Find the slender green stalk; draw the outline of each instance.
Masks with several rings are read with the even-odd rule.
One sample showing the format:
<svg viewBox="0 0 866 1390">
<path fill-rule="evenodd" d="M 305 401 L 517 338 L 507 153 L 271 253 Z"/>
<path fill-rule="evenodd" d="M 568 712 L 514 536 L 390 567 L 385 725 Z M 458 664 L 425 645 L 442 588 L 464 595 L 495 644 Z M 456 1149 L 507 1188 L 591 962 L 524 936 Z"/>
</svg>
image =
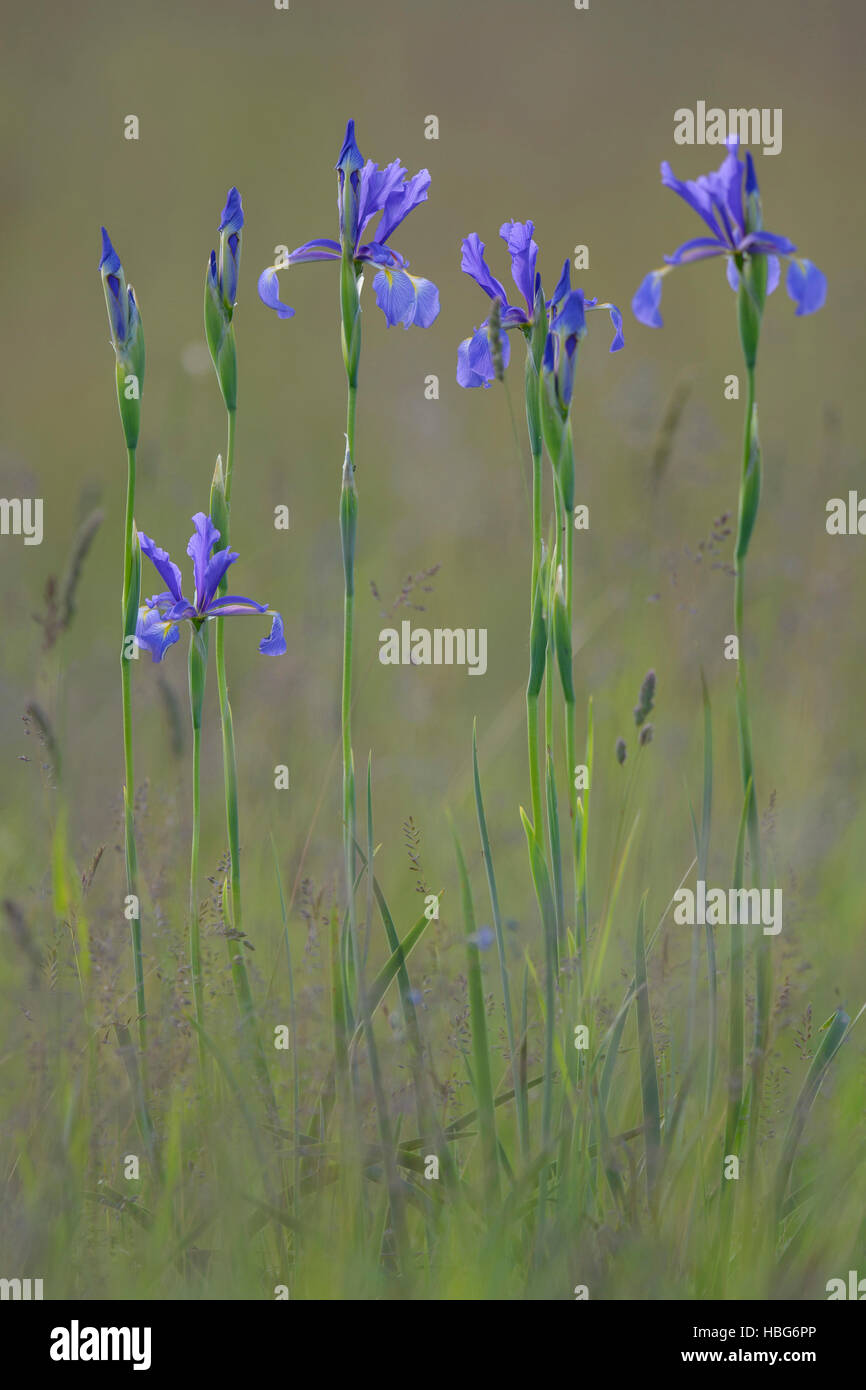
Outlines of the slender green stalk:
<svg viewBox="0 0 866 1390">
<path fill-rule="evenodd" d="M 123 637 L 121 652 L 122 706 L 125 783 L 124 788 L 124 834 L 127 894 L 137 900 L 138 908 L 131 921 L 131 932 L 135 981 L 139 1047 L 143 1058 L 146 1050 L 146 1012 L 137 856 L 134 820 L 134 773 L 131 698 L 131 659 L 130 640 L 135 635 L 135 619 L 139 598 L 138 591 L 136 556 L 137 543 L 134 537 L 134 519 L 136 472 L 136 449 L 130 446 L 126 451 L 128 460 L 124 542 L 122 611 Z"/>
<path fill-rule="evenodd" d="M 233 984 L 246 1042 L 268 1112 L 273 1119 L 276 1113 L 276 1104 L 268 1069 L 256 1022 L 254 1004 L 243 949 L 244 939 L 241 888 L 239 814 L 237 763 L 232 714 L 226 676 L 224 619 L 215 619 L 215 657 L 221 725 L 227 834 L 230 860 L 229 878 L 230 904 L 226 922 L 226 938 Z M 224 471 L 218 458 L 211 494 L 211 515 L 220 533 L 220 545 L 227 548 L 230 538 L 230 481 L 233 471 L 235 436 L 234 410 L 229 410 L 226 466 Z M 228 591 L 225 577 L 218 588 L 221 595 Z"/>
<path fill-rule="evenodd" d="M 198 887 L 200 829 L 200 765 L 202 713 L 207 657 L 207 627 L 191 630 L 189 654 L 189 691 L 192 734 L 192 827 L 190 859 L 189 907 L 190 961 L 195 1018 L 199 1031 L 204 1025 L 203 988 Z M 201 1030 L 197 1034 L 200 1066 L 203 1073 L 205 1062 L 205 1046 Z"/>
</svg>

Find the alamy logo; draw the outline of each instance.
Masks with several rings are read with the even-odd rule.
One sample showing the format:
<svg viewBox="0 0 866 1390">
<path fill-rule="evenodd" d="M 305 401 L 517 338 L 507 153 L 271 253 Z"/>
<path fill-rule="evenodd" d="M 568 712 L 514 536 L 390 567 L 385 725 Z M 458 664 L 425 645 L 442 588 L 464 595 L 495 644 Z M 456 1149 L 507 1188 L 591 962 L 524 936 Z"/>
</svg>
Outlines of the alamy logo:
<svg viewBox="0 0 866 1390">
<path fill-rule="evenodd" d="M 413 629 L 409 620 L 403 620 L 400 632 L 390 627 L 379 632 L 379 659 L 382 664 L 423 665 L 467 665 L 469 675 L 483 675 L 487 668 L 487 629 L 435 629 L 431 632 L 422 628 Z"/>
<path fill-rule="evenodd" d="M 43 1279 L 0 1278 L 0 1300 L 43 1300 Z"/>
<path fill-rule="evenodd" d="M 782 149 L 782 108 L 733 108 L 726 110 L 719 108 L 708 108 L 705 101 L 697 101 L 695 112 L 688 108 L 678 108 L 674 114 L 674 141 L 679 145 L 724 145 L 730 137 L 737 136 L 741 145 L 762 145 L 764 155 L 778 155 Z"/>
<path fill-rule="evenodd" d="M 50 1358 L 56 1361 L 132 1361 L 134 1370 L 148 1370 L 151 1364 L 151 1327 L 80 1327 L 78 1320 L 72 1320 L 70 1327 L 55 1327 L 51 1333 Z"/>
<path fill-rule="evenodd" d="M 866 1278 L 858 1279 L 858 1271 L 849 1269 L 847 1289 L 844 1278 L 831 1278 L 825 1286 L 828 1296 L 828 1301 L 841 1300 L 855 1300 L 862 1301 L 866 1300 Z"/>
<path fill-rule="evenodd" d="M 43 538 L 43 500 L 39 498 L 0 498 L 0 535 L 5 536 L 9 535 L 24 536 L 24 545 L 40 545 Z"/>
<path fill-rule="evenodd" d="M 782 930 L 782 889 L 735 889 L 707 888 L 705 881 L 698 880 L 695 893 L 688 889 L 679 889 L 674 896 L 674 921 L 680 925 L 748 925 L 761 924 L 765 935 L 776 935 Z"/>
</svg>

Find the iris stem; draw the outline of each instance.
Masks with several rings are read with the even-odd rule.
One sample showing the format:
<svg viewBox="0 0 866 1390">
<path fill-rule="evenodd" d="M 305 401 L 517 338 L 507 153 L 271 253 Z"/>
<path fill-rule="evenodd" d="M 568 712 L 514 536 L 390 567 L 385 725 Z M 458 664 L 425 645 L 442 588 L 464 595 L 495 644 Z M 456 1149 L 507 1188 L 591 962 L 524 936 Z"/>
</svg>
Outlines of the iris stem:
<svg viewBox="0 0 866 1390">
<path fill-rule="evenodd" d="M 242 1023 L 266 1107 L 272 1117 L 276 1115 L 276 1102 L 255 1019 L 254 1005 L 244 956 L 240 863 L 239 815 L 237 784 L 237 765 L 232 716 L 227 687 L 225 653 L 224 618 L 215 620 L 215 654 L 222 735 L 226 820 L 230 862 L 230 925 L 226 922 L 228 952 L 233 983 Z M 226 511 L 225 535 L 221 539 L 226 549 L 229 545 L 230 500 L 235 440 L 235 411 L 228 411 L 225 483 Z M 224 577 L 219 587 L 219 594 L 226 593 L 227 583 Z"/>
<path fill-rule="evenodd" d="M 356 927 L 354 891 L 354 850 L 356 827 L 356 807 L 351 722 L 351 710 L 354 620 L 354 550 L 352 546 L 344 566 L 345 591 L 344 597 L 343 660 L 341 712 L 342 741 L 344 853 L 349 929 L 354 941 Z M 348 383 L 346 428 L 348 459 L 348 468 L 354 470 L 357 384 L 350 379 Z M 343 488 L 350 486 L 355 489 L 353 476 L 348 480 L 344 477 Z"/>
<path fill-rule="evenodd" d="M 134 771 L 131 704 L 131 658 L 127 653 L 128 639 L 135 634 L 127 631 L 128 609 L 133 571 L 133 534 L 136 476 L 136 453 L 134 448 L 127 448 L 127 483 L 125 521 L 122 611 L 123 639 L 121 650 L 122 701 L 125 786 L 124 799 L 125 857 L 127 894 L 136 898 L 139 907 L 131 922 L 131 928 L 139 1043 L 142 1071 L 144 1075 L 147 1033 L 140 908 L 140 897 L 138 891 L 138 869 L 134 819 Z"/>
<path fill-rule="evenodd" d="M 192 829 L 190 859 L 189 903 L 190 961 L 195 1018 L 198 1028 L 198 1046 L 200 1070 L 204 1074 L 205 1054 L 202 1032 L 204 1021 L 198 882 L 200 830 L 200 767 L 202 704 L 204 689 L 205 668 L 196 649 L 196 635 L 193 631 L 190 638 L 189 661 L 189 689 L 192 732 Z"/>
<path fill-rule="evenodd" d="M 540 431 L 537 423 L 539 380 L 531 352 L 528 348 L 525 375 L 525 391 L 526 413 L 532 463 L 532 534 L 530 598 L 530 648 L 531 644 L 531 629 L 541 562 L 542 534 L 542 510 L 543 452 Z M 526 700 L 528 748 L 533 826 L 538 834 L 543 834 L 540 762 L 538 735 L 538 698 L 527 690 Z"/>
</svg>

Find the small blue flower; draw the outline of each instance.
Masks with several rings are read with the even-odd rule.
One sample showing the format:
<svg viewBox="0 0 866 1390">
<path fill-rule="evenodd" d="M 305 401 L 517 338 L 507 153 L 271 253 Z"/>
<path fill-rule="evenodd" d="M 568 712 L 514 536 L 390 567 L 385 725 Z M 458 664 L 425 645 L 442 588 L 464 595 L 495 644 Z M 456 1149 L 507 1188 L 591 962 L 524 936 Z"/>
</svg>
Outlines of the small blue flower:
<svg viewBox="0 0 866 1390">
<path fill-rule="evenodd" d="M 616 306 L 583 297 L 582 291 L 570 291 L 568 261 L 553 299 L 545 303 L 541 294 L 541 278 L 537 271 L 538 247 L 533 238 L 534 224 L 530 221 L 522 223 L 513 220 L 503 224 L 499 232 L 511 256 L 512 279 L 524 303 L 511 303 L 501 282 L 493 276 L 485 260 L 485 245 L 474 232 L 463 240 L 461 269 L 475 281 L 491 300 L 499 300 L 503 367 L 507 367 L 510 357 L 509 331 L 516 328 L 526 334 L 530 332 L 543 303 L 549 331 L 562 306 L 563 282 L 569 292 L 579 295 L 584 309 L 605 308 L 609 310 L 616 332 L 610 351 L 617 351 L 623 346 L 621 313 Z M 457 382 L 464 387 L 490 386 L 495 376 L 490 343 L 490 322 L 489 317 L 458 349 Z M 585 323 L 580 323 L 579 336 L 585 331 Z M 556 346 L 549 343 L 549 351 L 556 352 Z"/>
<path fill-rule="evenodd" d="M 149 558 L 167 587 L 165 591 L 147 600 L 139 611 L 136 633 L 137 645 L 150 651 L 155 662 L 161 661 L 167 649 L 179 640 L 179 622 L 188 620 L 199 626 L 206 620 L 224 617 L 258 615 L 272 615 L 273 621 L 269 635 L 259 643 L 259 651 L 266 654 L 283 654 L 287 651 L 281 615 L 274 610 L 251 599 L 236 595 L 217 596 L 219 586 L 227 570 L 238 558 L 238 554 L 225 548 L 212 553 L 221 533 L 205 513 L 197 513 L 193 518 L 195 530 L 187 546 L 187 553 L 193 562 L 194 596 L 192 604 L 187 601 L 181 590 L 181 572 L 170 556 L 145 534 L 139 532 L 139 542 L 142 554 Z"/>
<path fill-rule="evenodd" d="M 494 943 L 496 939 L 494 930 L 490 927 L 485 925 L 479 928 L 478 931 L 470 935 L 467 939 L 470 943 L 476 945 L 478 949 L 483 951 L 489 949 Z"/>
<path fill-rule="evenodd" d="M 738 159 L 738 137 L 731 137 L 727 143 L 727 154 L 718 170 L 695 180 L 681 181 L 675 177 L 667 161 L 661 164 L 662 183 L 677 193 L 703 220 L 710 233 L 683 243 L 673 254 L 665 257 L 665 267 L 650 272 L 643 280 L 632 301 L 633 312 L 640 322 L 652 327 L 662 327 L 660 309 L 663 277 L 675 267 L 721 256 L 727 257 L 727 279 L 735 290 L 739 283 L 739 268 L 747 256 L 767 256 L 767 294 L 776 289 L 780 279 L 779 257 L 789 259 L 786 285 L 788 294 L 795 303 L 797 316 L 815 312 L 823 306 L 826 297 L 827 279 L 811 261 L 796 256 L 797 247 L 787 238 L 763 230 L 759 189 L 752 155 L 747 151 L 745 161 Z"/>
<path fill-rule="evenodd" d="M 410 212 L 426 199 L 431 177 L 425 168 L 407 180 L 407 171 L 398 159 L 381 169 L 371 161 L 364 161 L 355 141 L 354 122 L 349 120 L 337 167 L 340 241 L 321 238 L 304 243 L 277 265 L 267 267 L 259 276 L 258 291 L 262 302 L 284 320 L 293 316 L 294 310 L 280 300 L 278 270 L 311 261 L 340 261 L 345 246 L 359 274 L 368 263 L 375 271 L 373 286 L 377 304 L 382 310 L 389 325 L 429 327 L 439 314 L 439 291 L 431 281 L 408 274 L 408 261 L 385 243 Z M 371 236 L 370 225 L 378 215 L 381 219 Z"/>
</svg>

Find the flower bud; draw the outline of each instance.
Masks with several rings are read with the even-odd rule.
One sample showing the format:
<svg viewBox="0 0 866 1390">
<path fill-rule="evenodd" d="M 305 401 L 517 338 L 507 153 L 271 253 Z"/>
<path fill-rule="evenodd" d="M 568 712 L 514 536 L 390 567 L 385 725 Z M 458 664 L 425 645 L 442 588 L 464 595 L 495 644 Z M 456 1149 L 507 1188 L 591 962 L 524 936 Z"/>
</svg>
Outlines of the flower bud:
<svg viewBox="0 0 866 1390">
<path fill-rule="evenodd" d="M 103 284 L 116 363 L 116 381 L 119 410 L 127 448 L 133 449 L 137 446 L 140 429 L 140 403 L 145 364 L 145 350 L 142 324 L 133 289 L 127 285 L 122 265 L 104 226 L 102 232 L 102 255 L 99 266 Z"/>
</svg>

